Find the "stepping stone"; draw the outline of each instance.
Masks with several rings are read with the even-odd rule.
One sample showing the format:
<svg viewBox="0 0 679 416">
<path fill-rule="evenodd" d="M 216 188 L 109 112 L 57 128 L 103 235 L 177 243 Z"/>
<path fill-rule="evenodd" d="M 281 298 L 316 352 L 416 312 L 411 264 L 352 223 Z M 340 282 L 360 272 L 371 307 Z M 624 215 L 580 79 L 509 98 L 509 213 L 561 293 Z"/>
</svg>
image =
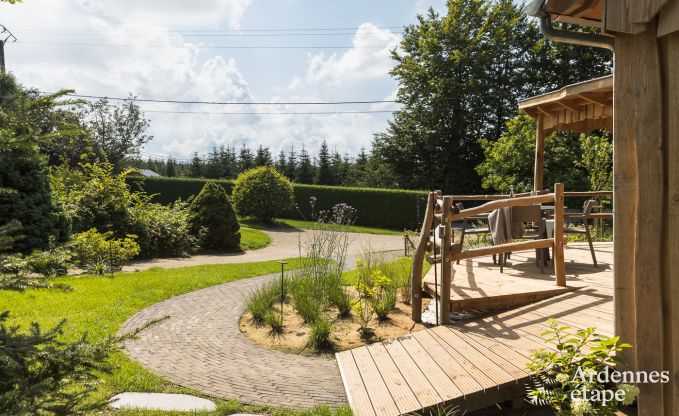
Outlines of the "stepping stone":
<svg viewBox="0 0 679 416">
<path fill-rule="evenodd" d="M 216 409 L 215 403 L 209 400 L 189 395 L 183 394 L 148 393 L 126 392 L 114 396 L 109 402 L 110 406 L 117 408 L 158 410 L 169 411 L 212 411 Z"/>
</svg>

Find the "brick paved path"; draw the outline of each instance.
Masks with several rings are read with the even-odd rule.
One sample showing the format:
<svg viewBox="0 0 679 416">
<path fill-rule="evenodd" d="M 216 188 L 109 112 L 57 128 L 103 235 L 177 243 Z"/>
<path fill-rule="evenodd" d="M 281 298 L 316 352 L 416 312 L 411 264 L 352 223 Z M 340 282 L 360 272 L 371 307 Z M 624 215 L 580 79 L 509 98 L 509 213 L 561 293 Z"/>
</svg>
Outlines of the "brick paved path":
<svg viewBox="0 0 679 416">
<path fill-rule="evenodd" d="M 283 407 L 309 407 L 323 403 L 334 405 L 347 402 L 335 358 L 305 357 L 266 349 L 257 345 L 241 334 L 238 323 L 244 309 L 243 298 L 263 282 L 280 275 L 268 275 L 238 281 L 203 289 L 172 298 L 152 306 L 131 317 L 121 328 L 121 332 L 130 331 L 153 319 L 170 315 L 170 318 L 143 331 L 139 339 L 125 342 L 126 353 L 146 367 L 179 385 L 199 391 L 211 396 L 228 399 L 235 398 L 247 403 Z"/>
</svg>

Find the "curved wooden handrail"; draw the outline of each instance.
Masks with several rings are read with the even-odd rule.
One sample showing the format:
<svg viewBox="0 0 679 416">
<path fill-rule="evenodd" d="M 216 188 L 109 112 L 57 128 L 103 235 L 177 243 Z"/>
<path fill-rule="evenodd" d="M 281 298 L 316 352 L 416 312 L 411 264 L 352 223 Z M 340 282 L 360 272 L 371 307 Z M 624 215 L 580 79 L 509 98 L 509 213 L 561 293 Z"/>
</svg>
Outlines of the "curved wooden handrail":
<svg viewBox="0 0 679 416">
<path fill-rule="evenodd" d="M 422 271 L 428 242 L 433 223 L 434 213 L 435 194 L 433 192 L 428 194 L 427 205 L 418 244 L 413 257 L 413 265 L 411 271 L 411 304 L 412 308 L 411 317 L 414 322 L 421 322 L 422 306 Z"/>
</svg>

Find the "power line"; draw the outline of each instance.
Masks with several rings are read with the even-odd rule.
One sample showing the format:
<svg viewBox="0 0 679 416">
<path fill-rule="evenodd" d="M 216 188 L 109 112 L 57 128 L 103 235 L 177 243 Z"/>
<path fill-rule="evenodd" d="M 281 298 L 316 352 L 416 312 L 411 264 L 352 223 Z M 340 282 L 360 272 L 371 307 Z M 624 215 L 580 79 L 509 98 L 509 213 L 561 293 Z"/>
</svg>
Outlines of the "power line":
<svg viewBox="0 0 679 416">
<path fill-rule="evenodd" d="M 194 114 L 217 115 L 324 115 L 347 114 L 365 114 L 388 113 L 392 113 L 396 110 L 377 110 L 355 111 L 333 111 L 311 112 L 213 112 L 191 111 L 176 111 L 154 110 L 144 110 L 145 113 L 155 113 L 178 114 Z"/>
<path fill-rule="evenodd" d="M 376 100 L 334 101 L 319 101 L 297 102 L 229 102 L 211 101 L 189 100 L 154 99 L 146 99 L 131 97 L 113 97 L 92 95 L 74 94 L 66 94 L 70 97 L 88 99 L 105 99 L 113 101 L 129 101 L 138 102 L 161 103 L 184 104 L 220 105 L 338 105 L 361 104 L 371 104 L 394 103 L 399 103 L 395 100 Z M 53 94 L 51 93 L 40 92 L 43 94 Z"/>
<path fill-rule="evenodd" d="M 251 45 L 243 46 L 221 45 L 172 45 L 150 44 L 97 43 L 93 42 L 52 42 L 30 41 L 21 41 L 22 44 L 49 45 L 76 46 L 97 46 L 120 47 L 125 47 L 140 46 L 152 48 L 184 48 L 191 46 L 201 49 L 292 49 L 379 49 L 383 49 L 392 46 L 387 44 L 383 45 L 377 45 L 359 46 L 349 45 L 345 46 L 339 45 L 285 45 L 279 46 L 269 45 L 259 46 Z"/>
<path fill-rule="evenodd" d="M 268 37 L 277 37 L 322 36 L 343 36 L 360 34 L 363 35 L 380 35 L 384 33 L 380 32 L 368 32 L 361 31 L 357 32 L 303 33 L 243 33 L 239 34 L 225 33 L 192 33 L 180 34 L 184 37 Z M 78 33 L 62 33 L 58 36 L 104 36 L 104 33 L 89 33 L 82 32 Z M 151 34 L 163 34 L 167 33 L 172 34 L 178 32 L 112 32 L 109 34 L 132 34 L 136 35 Z M 24 35 L 34 36 L 35 35 L 44 35 L 49 33 L 39 33 L 24 33 Z M 392 34 L 401 34 L 404 32 L 389 32 Z"/>
<path fill-rule="evenodd" d="M 359 26 L 349 27 L 323 28 L 278 28 L 256 29 L 185 29 L 162 31 L 164 30 L 148 31 L 126 30 L 114 32 L 121 33 L 164 33 L 168 32 L 183 33 L 196 33 L 200 32 L 211 33 L 220 33 L 263 32 L 300 32 L 323 31 L 345 31 L 350 30 L 354 31 L 368 29 L 373 30 L 378 29 L 403 29 L 404 25 L 396 26 L 376 26 L 368 28 Z M 71 29 L 57 28 L 18 28 L 18 30 L 25 32 L 47 33 L 54 32 L 83 32 L 97 33 L 102 31 L 85 28 L 75 28 Z"/>
</svg>

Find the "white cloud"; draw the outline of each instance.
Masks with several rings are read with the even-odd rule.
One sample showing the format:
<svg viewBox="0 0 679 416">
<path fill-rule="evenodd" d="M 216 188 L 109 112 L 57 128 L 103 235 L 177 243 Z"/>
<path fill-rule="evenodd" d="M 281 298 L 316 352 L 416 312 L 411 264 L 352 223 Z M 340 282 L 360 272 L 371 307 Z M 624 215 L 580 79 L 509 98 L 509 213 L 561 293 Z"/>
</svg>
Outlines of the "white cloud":
<svg viewBox="0 0 679 416">
<path fill-rule="evenodd" d="M 306 70 L 293 76 L 288 87 L 275 90 L 275 97 L 255 97 L 248 83 L 257 83 L 241 72 L 237 61 L 215 50 L 202 48 L 201 41 L 171 31 L 183 26 L 195 28 L 238 27 L 252 0 L 149 1 L 33 0 L 3 10 L 23 43 L 8 46 L 6 50 L 8 66 L 22 84 L 46 91 L 72 87 L 81 94 L 123 96 L 130 92 L 146 98 L 240 102 L 247 101 L 317 101 L 360 96 L 370 98 L 372 91 L 366 91 L 366 84 L 386 83 L 387 92 L 396 87 L 386 72 L 393 66 L 388 51 L 398 44 L 398 35 L 365 22 L 353 37 L 353 48 L 340 55 L 313 55 L 308 58 Z M 331 149 L 352 153 L 369 144 L 374 133 L 383 129 L 387 115 L 379 114 L 283 115 L 263 115 L 175 114 L 151 112 L 157 110 L 218 112 L 300 112 L 356 110 L 361 108 L 310 106 L 230 106 L 141 104 L 151 122 L 151 133 L 155 139 L 146 146 L 149 152 L 187 159 L 195 151 L 203 154 L 213 146 L 228 145 L 239 147 L 244 140 L 252 147 L 261 144 L 270 147 L 274 154 L 293 145 L 299 150 L 303 145 L 315 152 L 322 140 L 326 139 Z M 55 33 L 22 32 L 21 28 L 68 28 L 86 31 L 86 37 Z M 47 45 L 35 42 L 119 44 L 123 47 Z M 380 48 L 364 48 L 371 45 L 388 45 Z M 378 106 L 371 109 L 393 109 L 388 106 Z"/>
<path fill-rule="evenodd" d="M 390 57 L 390 51 L 399 44 L 400 37 L 387 29 L 382 29 L 371 23 L 363 23 L 359 27 L 352 41 L 352 48 L 340 56 L 335 53 L 327 57 L 324 53 L 312 55 L 309 58 L 306 80 L 311 83 L 328 82 L 335 86 L 358 79 L 384 77 L 392 67 L 393 63 Z"/>
</svg>

